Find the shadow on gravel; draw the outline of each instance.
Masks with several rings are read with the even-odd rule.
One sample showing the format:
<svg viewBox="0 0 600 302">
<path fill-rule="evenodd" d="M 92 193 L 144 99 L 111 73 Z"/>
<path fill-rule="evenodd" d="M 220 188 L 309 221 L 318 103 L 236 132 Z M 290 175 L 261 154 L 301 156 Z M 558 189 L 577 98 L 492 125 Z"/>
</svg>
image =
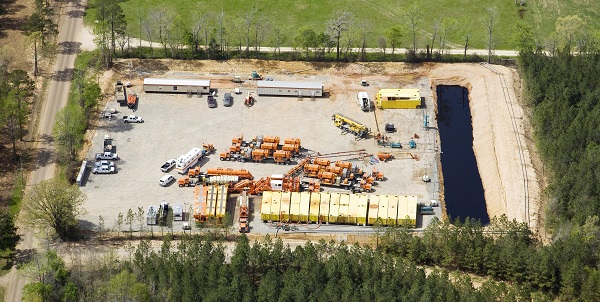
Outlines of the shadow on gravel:
<svg viewBox="0 0 600 302">
<path fill-rule="evenodd" d="M 134 126 L 143 126 L 144 124 L 143 123 L 139 124 L 135 123 L 124 123 L 122 120 L 122 116 L 118 116 L 106 121 L 98 126 L 98 129 L 99 133 L 104 133 L 99 131 L 104 131 L 110 133 L 121 132 L 127 132 L 133 130 Z M 119 142 L 115 142 L 115 144 L 117 143 Z"/>
</svg>

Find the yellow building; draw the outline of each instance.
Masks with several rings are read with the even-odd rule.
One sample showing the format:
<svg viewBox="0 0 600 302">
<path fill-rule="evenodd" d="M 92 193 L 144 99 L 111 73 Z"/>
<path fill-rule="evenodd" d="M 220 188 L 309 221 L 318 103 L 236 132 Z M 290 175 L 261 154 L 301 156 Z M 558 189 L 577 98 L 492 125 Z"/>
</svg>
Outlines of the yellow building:
<svg viewBox="0 0 600 302">
<path fill-rule="evenodd" d="M 420 93 L 419 89 L 380 89 L 377 93 L 376 98 L 376 102 L 378 107 L 384 109 L 417 109 L 421 107 L 421 100 Z"/>
</svg>

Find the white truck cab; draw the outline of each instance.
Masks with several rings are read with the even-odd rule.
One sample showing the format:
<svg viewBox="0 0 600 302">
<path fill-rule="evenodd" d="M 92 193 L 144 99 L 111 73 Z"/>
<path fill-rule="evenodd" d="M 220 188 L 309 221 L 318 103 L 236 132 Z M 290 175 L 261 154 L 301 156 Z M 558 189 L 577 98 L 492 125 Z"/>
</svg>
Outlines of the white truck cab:
<svg viewBox="0 0 600 302">
<path fill-rule="evenodd" d="M 367 112 L 371 110 L 371 102 L 369 98 L 368 93 L 363 91 L 358 93 L 357 97 L 359 105 L 363 111 Z"/>
</svg>

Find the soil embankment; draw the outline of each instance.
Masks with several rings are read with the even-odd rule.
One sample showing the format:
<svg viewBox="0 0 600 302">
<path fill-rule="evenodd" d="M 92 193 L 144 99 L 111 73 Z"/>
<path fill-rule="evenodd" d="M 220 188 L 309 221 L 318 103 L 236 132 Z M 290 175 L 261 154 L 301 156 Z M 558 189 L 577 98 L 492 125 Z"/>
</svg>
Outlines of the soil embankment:
<svg viewBox="0 0 600 302">
<path fill-rule="evenodd" d="M 516 79 L 510 69 L 502 66 L 473 64 L 446 64 L 435 66 L 431 71 L 430 77 L 432 86 L 441 85 L 459 85 L 468 88 L 473 129 L 473 147 L 483 186 L 489 218 L 505 214 L 510 219 L 528 223 L 534 231 L 538 227 L 539 195 L 538 177 L 532 163 L 530 146 L 526 144 L 526 130 L 528 117 L 524 113 L 518 97 L 520 92 L 512 86 Z"/>
</svg>

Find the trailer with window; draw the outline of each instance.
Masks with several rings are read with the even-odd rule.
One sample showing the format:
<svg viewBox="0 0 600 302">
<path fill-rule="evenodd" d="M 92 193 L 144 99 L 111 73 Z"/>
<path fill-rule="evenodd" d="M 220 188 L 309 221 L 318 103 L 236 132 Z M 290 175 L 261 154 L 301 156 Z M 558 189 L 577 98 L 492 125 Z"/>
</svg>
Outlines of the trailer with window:
<svg viewBox="0 0 600 302">
<path fill-rule="evenodd" d="M 202 94 L 210 94 L 210 80 L 190 79 L 162 78 L 145 78 L 143 85 L 144 92 L 156 92 L 173 93 Z"/>
<path fill-rule="evenodd" d="M 202 159 L 206 151 L 197 147 L 191 149 L 188 153 L 179 157 L 176 161 L 176 170 L 179 174 L 183 174 L 187 173 L 188 169 L 198 163 L 198 161 Z"/>
<path fill-rule="evenodd" d="M 257 81 L 257 94 L 260 95 L 285 96 L 310 97 L 323 97 L 323 84 L 320 82 L 304 82 L 282 81 Z"/>
</svg>

